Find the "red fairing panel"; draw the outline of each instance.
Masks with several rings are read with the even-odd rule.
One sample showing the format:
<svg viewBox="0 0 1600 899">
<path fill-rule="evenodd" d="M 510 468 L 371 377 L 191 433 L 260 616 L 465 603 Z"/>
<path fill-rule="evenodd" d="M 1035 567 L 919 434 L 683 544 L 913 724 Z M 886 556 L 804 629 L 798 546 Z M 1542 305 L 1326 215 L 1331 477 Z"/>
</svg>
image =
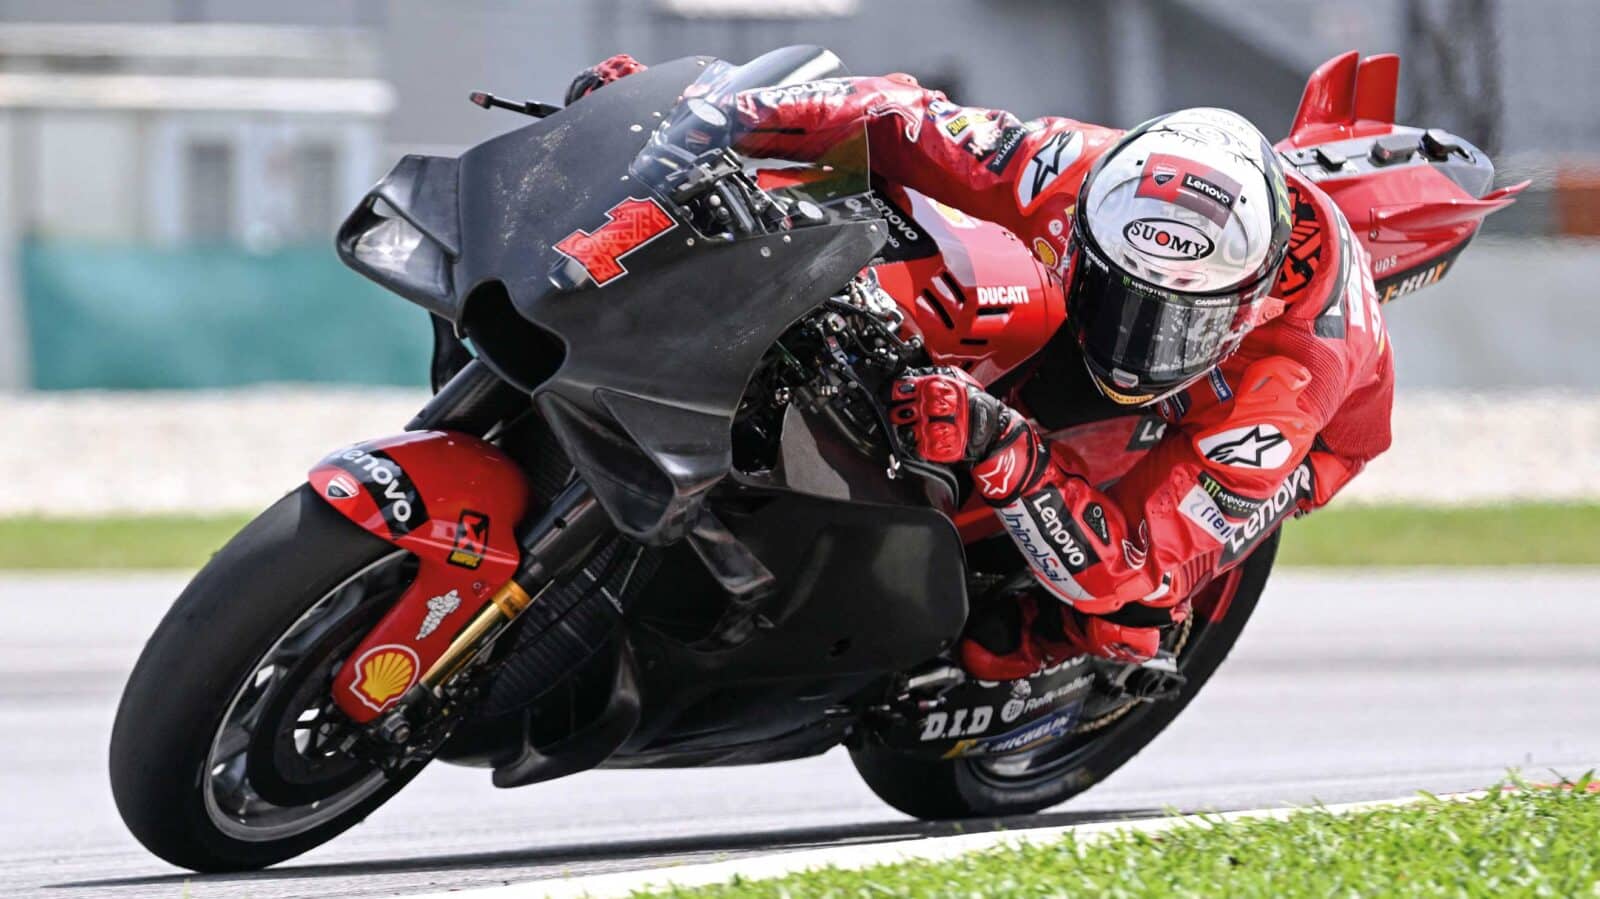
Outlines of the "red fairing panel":
<svg viewBox="0 0 1600 899">
<path fill-rule="evenodd" d="M 1352 174 L 1333 173 L 1317 179 L 1317 186 L 1331 198 L 1349 221 L 1354 234 L 1370 256 L 1381 304 L 1440 280 L 1486 216 L 1511 204 L 1527 181 L 1475 197 L 1433 165 L 1403 165 L 1390 168 L 1363 168 Z M 1288 137 L 1276 146 L 1283 153 L 1363 138 L 1377 138 L 1403 131 L 1415 134 L 1417 129 L 1397 128 L 1395 118 L 1400 62 L 1392 53 L 1361 58 L 1353 51 L 1324 62 L 1310 77 Z"/>
<path fill-rule="evenodd" d="M 516 464 L 495 446 L 469 435 L 447 432 L 417 432 L 365 442 L 328 456 L 310 472 L 309 482 L 330 505 L 366 530 L 416 555 L 420 564 L 414 582 L 353 652 L 334 679 L 333 694 L 341 709 L 359 723 L 373 720 L 409 689 L 448 646 L 455 634 L 512 574 L 521 560 L 513 531 L 528 511 L 531 497 L 525 477 Z"/>
<path fill-rule="evenodd" d="M 907 330 L 921 337 L 935 363 L 961 367 L 985 385 L 992 384 L 1034 355 L 1059 328 L 1065 317 L 1065 302 L 1059 279 L 1025 249 L 1018 238 L 1003 227 L 974 217 L 906 188 L 894 187 L 888 191 L 896 204 L 910 211 L 916 226 L 937 242 L 938 255 L 875 267 L 881 284 L 900 305 L 907 318 Z"/>
</svg>

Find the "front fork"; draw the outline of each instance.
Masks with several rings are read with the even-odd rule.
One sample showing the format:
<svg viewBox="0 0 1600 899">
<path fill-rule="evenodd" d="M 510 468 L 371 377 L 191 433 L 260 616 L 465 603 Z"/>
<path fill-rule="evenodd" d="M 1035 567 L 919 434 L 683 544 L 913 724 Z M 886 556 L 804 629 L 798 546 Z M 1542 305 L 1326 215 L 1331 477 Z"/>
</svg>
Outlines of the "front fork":
<svg viewBox="0 0 1600 899">
<path fill-rule="evenodd" d="M 397 730 L 408 730 L 412 713 L 431 709 L 445 686 L 499 636 L 529 606 L 559 580 L 580 568 L 596 545 L 611 532 L 611 522 L 582 480 L 573 480 L 519 540 L 523 557 L 515 573 L 497 590 L 401 700 L 379 731 L 388 736 Z M 407 726 L 387 723 L 399 714 Z M 393 735 L 403 741 L 405 733 Z"/>
<path fill-rule="evenodd" d="M 585 484 L 574 480 L 545 509 L 534 509 L 526 472 L 498 447 L 481 438 L 528 410 L 528 396 L 499 379 L 478 360 L 467 365 L 408 425 L 406 434 L 370 441 L 332 454 L 310 471 L 310 484 L 333 508 L 376 536 L 413 554 L 418 568 L 412 583 L 356 646 L 333 678 L 332 696 L 348 717 L 393 743 L 409 743 L 415 726 L 436 721 L 451 684 L 549 585 L 576 570 L 611 531 L 610 522 Z"/>
</svg>

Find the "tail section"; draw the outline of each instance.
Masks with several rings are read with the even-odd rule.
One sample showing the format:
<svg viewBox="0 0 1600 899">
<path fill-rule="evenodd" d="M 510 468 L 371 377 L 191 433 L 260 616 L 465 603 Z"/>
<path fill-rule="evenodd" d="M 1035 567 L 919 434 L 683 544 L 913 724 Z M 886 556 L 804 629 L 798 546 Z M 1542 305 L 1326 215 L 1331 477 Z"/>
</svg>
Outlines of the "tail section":
<svg viewBox="0 0 1600 899">
<path fill-rule="evenodd" d="M 1361 59 L 1356 51 L 1351 51 L 1326 62 L 1311 75 L 1304 91 L 1286 142 L 1295 147 L 1303 147 L 1353 137 L 1383 134 L 1394 124 L 1399 72 L 1399 56 L 1392 54 L 1382 54 Z"/>
<path fill-rule="evenodd" d="M 1276 146 L 1289 165 L 1332 197 L 1372 258 L 1375 282 L 1384 303 L 1441 279 L 1487 215 L 1511 204 L 1527 182 L 1491 190 L 1494 166 L 1485 153 L 1462 138 L 1439 129 L 1424 129 L 1394 123 L 1399 73 L 1399 56 L 1386 54 L 1361 58 L 1353 51 L 1327 61 L 1310 76 L 1287 138 Z"/>
</svg>

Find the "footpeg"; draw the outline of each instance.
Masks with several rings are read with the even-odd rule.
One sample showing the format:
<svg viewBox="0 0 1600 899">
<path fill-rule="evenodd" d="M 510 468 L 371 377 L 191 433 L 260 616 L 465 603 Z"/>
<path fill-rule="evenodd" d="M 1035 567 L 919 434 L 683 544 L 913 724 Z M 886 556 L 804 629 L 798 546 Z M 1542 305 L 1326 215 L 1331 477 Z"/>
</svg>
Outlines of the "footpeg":
<svg viewBox="0 0 1600 899">
<path fill-rule="evenodd" d="M 1177 698 L 1188 681 L 1178 668 L 1176 657 L 1164 651 L 1143 663 L 1122 665 L 1110 676 L 1103 679 L 1102 690 L 1113 699 L 1125 698 L 1145 702 L 1154 702 Z"/>
</svg>

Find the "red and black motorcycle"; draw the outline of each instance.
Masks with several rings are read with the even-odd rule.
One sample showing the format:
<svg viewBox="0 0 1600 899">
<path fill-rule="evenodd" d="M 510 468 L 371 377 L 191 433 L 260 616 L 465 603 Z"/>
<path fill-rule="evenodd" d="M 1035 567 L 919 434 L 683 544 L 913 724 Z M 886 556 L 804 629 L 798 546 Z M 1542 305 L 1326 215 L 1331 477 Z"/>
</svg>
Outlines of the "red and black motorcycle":
<svg viewBox="0 0 1600 899">
<path fill-rule="evenodd" d="M 1183 710 L 1233 645 L 1262 592 L 1293 490 L 1265 504 L 1240 531 L 1257 542 L 1243 565 L 1196 589 L 1193 613 L 1143 666 L 1081 658 L 1015 683 L 973 682 L 949 658 L 972 605 L 1028 581 L 1028 568 L 960 472 L 919 462 L 889 425 L 882 399 L 891 380 L 911 366 L 958 364 L 999 392 L 1026 377 L 1065 402 L 1037 403 L 1040 423 L 1092 461 L 1094 480 L 1113 480 L 1160 436 L 1161 419 L 1102 403 L 1071 363 L 1041 372 L 1035 359 L 1072 358 L 1055 335 L 1066 311 L 1058 281 L 1007 232 L 896 186 L 871 184 L 865 132 L 807 163 L 744 159 L 731 148 L 721 98 L 845 74 L 836 57 L 815 48 L 785 48 L 740 67 L 701 57 L 655 66 L 563 110 L 475 96 L 541 119 L 450 158 L 407 156 L 369 194 L 338 232 L 340 256 L 357 271 L 428 310 L 439 324 L 434 397 L 400 434 L 336 451 L 222 549 L 182 593 L 145 648 L 124 693 L 110 744 L 114 798 L 130 830 L 156 855 L 194 870 L 248 869 L 284 860 L 334 837 L 396 793 L 431 759 L 492 769 L 495 786 L 518 787 L 595 768 L 733 765 L 805 757 L 844 744 L 868 785 L 898 810 L 929 819 L 1042 810 L 1087 788 L 1127 761 Z M 1334 197 L 1381 265 L 1379 292 L 1391 296 L 1437 280 L 1486 214 L 1508 202 L 1482 152 L 1450 134 L 1392 125 L 1397 60 L 1346 55 L 1316 73 L 1282 154 Z"/>
</svg>

